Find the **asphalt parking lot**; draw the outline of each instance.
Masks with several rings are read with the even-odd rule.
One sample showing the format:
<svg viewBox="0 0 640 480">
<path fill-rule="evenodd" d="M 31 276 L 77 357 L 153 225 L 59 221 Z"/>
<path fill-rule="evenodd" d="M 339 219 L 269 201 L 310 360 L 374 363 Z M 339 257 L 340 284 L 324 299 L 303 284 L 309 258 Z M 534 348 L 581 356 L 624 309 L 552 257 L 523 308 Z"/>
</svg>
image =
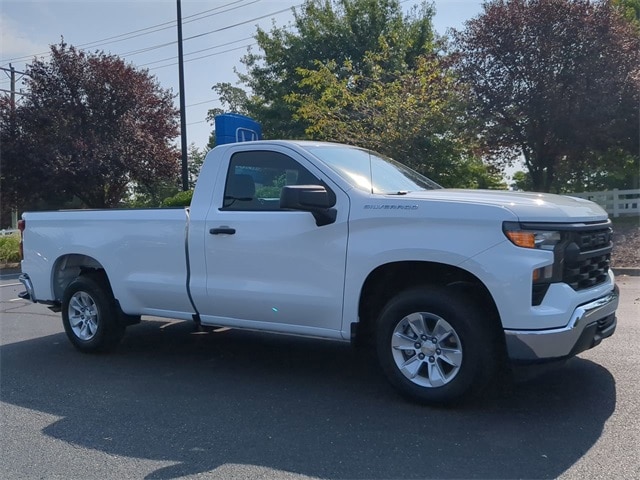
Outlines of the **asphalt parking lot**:
<svg viewBox="0 0 640 480">
<path fill-rule="evenodd" d="M 371 358 L 345 344 L 237 331 L 195 334 L 188 323 L 148 320 L 130 329 L 115 354 L 86 356 L 75 351 L 64 335 L 59 314 L 17 299 L 18 286 L 14 277 L 0 277 L 0 478 L 4 479 L 255 478 L 415 479 L 420 478 L 559 478 L 573 479 L 596 478 L 628 479 L 640 477 L 640 277 L 618 277 L 622 297 L 616 335 L 558 369 L 504 389 L 470 405 L 455 409 L 434 409 L 411 404 L 399 397 L 370 363 Z"/>
</svg>

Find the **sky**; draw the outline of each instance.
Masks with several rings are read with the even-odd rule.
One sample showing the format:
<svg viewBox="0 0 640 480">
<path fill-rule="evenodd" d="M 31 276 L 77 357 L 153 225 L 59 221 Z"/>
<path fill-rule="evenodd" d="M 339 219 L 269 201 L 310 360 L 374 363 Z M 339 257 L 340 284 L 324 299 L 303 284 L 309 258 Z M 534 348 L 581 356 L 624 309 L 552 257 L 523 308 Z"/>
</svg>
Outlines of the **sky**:
<svg viewBox="0 0 640 480">
<path fill-rule="evenodd" d="M 26 65 L 36 56 L 46 55 L 51 44 L 58 44 L 63 37 L 66 43 L 91 52 L 98 50 L 117 55 L 136 66 L 149 69 L 163 88 L 171 89 L 176 96 L 175 103 L 179 106 L 178 56 L 175 0 L 130 0 L 126 2 L 101 0 L 68 1 L 58 0 L 0 0 L 0 67 L 9 68 L 9 63 L 18 71 L 24 71 Z M 213 127 L 205 120 L 208 109 L 220 106 L 211 87 L 218 82 L 237 84 L 236 70 L 244 71 L 240 59 L 252 44 L 257 25 L 269 30 L 272 24 L 282 28 L 293 20 L 291 8 L 301 4 L 304 0 L 248 0 L 204 1 L 182 0 L 183 40 L 187 134 L 187 142 L 199 148 L 205 147 Z M 480 14 L 482 0 L 436 0 L 435 30 L 442 34 L 451 28 L 462 29 L 465 21 Z M 7 73 L 0 71 L 0 89 L 9 90 L 10 81 Z M 407 11 L 420 0 L 401 0 L 402 7 Z M 18 80 L 17 89 L 22 87 Z"/>
</svg>

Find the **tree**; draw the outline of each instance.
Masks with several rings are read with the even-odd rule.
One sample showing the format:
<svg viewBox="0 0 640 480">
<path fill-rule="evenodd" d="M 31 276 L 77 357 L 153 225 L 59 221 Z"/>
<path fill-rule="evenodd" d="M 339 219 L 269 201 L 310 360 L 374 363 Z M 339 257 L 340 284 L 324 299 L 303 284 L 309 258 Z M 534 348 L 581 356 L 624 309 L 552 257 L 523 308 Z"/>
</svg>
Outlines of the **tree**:
<svg viewBox="0 0 640 480">
<path fill-rule="evenodd" d="M 294 23 L 286 28 L 273 27 L 270 33 L 259 29 L 256 38 L 263 55 L 250 53 L 243 59 L 248 71 L 239 77 L 252 94 L 229 84 L 217 84 L 214 88 L 219 95 L 225 110 L 249 115 L 261 122 L 266 137 L 307 138 L 353 143 L 386 153 L 448 186 L 496 187 L 501 184 L 498 170 L 490 171 L 472 152 L 473 141 L 463 141 L 456 123 L 461 117 L 463 98 L 456 89 L 449 71 L 437 53 L 439 41 L 435 39 L 431 22 L 434 9 L 425 3 L 403 16 L 399 0 L 307 0 L 299 10 L 295 10 Z M 209 119 L 223 110 L 210 110 Z"/>
<path fill-rule="evenodd" d="M 12 177 L 9 187 L 11 191 L 36 190 L 35 185 L 42 185 L 44 198 L 57 206 L 61 199 L 78 198 L 83 206 L 96 208 L 117 207 L 132 183 L 151 189 L 157 184 L 177 179 L 179 168 L 179 152 L 171 142 L 178 134 L 177 112 L 173 105 L 172 93 L 162 89 L 146 70 L 137 70 L 117 57 L 99 52 L 88 54 L 62 42 L 51 48 L 51 59 L 47 62 L 37 59 L 28 67 L 26 81 L 28 94 L 14 114 L 18 133 L 8 142 L 24 148 L 22 155 L 10 155 L 2 161 L 13 171 L 39 172 L 33 177 L 23 173 Z M 59 192 L 62 198 L 54 199 L 51 192 Z"/>
<path fill-rule="evenodd" d="M 464 99 L 444 61 L 436 54 L 423 55 L 417 59 L 415 68 L 393 71 L 386 70 L 388 50 L 382 49 L 382 53 L 366 55 L 358 70 L 348 61 L 339 67 L 334 61 L 327 64 L 318 63 L 316 69 L 298 69 L 302 78 L 300 90 L 309 93 L 288 95 L 287 100 L 297 108 L 295 116 L 308 125 L 305 133 L 312 139 L 335 141 L 362 146 L 388 155 L 428 176 L 444 186 L 479 188 L 502 188 L 500 172 L 488 169 L 473 153 L 469 141 L 456 131 L 464 106 Z M 338 70 L 344 75 L 337 75 Z"/>
<path fill-rule="evenodd" d="M 213 121 L 217 115 L 230 112 L 245 115 L 249 115 L 247 108 L 249 101 L 249 99 L 246 93 L 243 89 L 233 86 L 227 82 L 215 84 L 212 88 L 218 95 L 221 102 L 224 108 L 215 108 L 208 111 L 207 118 L 208 121 Z"/>
<path fill-rule="evenodd" d="M 11 216 L 13 207 L 18 203 L 19 195 L 27 193 L 22 191 L 18 191 L 10 186 L 16 185 L 16 178 L 19 174 L 16 162 L 7 162 L 7 159 L 16 159 L 20 157 L 20 149 L 18 143 L 12 140 L 18 136 L 15 115 L 15 108 L 11 103 L 8 96 L 2 96 L 0 99 L 0 228 L 9 227 L 12 220 Z"/>
<path fill-rule="evenodd" d="M 193 142 L 188 147 L 188 180 L 189 188 L 186 192 L 182 191 L 175 178 L 166 181 L 158 182 L 149 185 L 139 184 L 132 184 L 127 194 L 127 198 L 123 203 L 126 207 L 135 208 L 157 208 L 163 206 L 175 206 L 177 205 L 166 201 L 170 198 L 176 198 L 183 202 L 186 197 L 190 200 L 208 149 L 198 149 Z M 188 205 L 188 203 L 181 203 L 181 205 Z"/>
<path fill-rule="evenodd" d="M 557 175 L 562 172 L 590 172 L 590 167 L 597 166 L 607 172 L 619 171 L 621 157 L 609 155 L 613 151 L 627 152 L 637 157 L 638 139 L 638 106 L 640 102 L 640 37 L 637 30 L 607 1 L 596 2 L 587 0 L 496 0 L 485 3 L 483 14 L 468 22 L 464 31 L 454 33 L 458 59 L 457 67 L 460 79 L 468 85 L 474 101 L 473 113 L 481 127 L 478 135 L 496 161 L 508 161 L 518 155 L 522 155 L 534 189 L 542 191 L 561 190 L 570 179 Z M 573 179 L 573 188 L 585 182 Z"/>
<path fill-rule="evenodd" d="M 513 175 L 512 180 L 513 180 L 510 186 L 513 189 L 519 191 L 532 191 L 532 186 L 530 177 L 528 173 L 523 171 L 516 171 Z"/>
<path fill-rule="evenodd" d="M 621 13 L 626 19 L 635 24 L 637 28 L 640 28 L 640 0 L 613 0 L 612 2 L 616 7 L 620 9 Z"/>
<path fill-rule="evenodd" d="M 8 96 L 0 97 L 0 225 L 4 227 L 9 226 L 12 220 L 12 209 L 41 209 L 43 205 L 43 199 L 48 198 L 52 200 L 56 207 L 62 205 L 69 197 L 62 188 L 57 188 L 53 180 L 33 159 L 44 156 L 43 152 L 38 150 L 36 146 L 27 142 L 19 121 L 19 107 L 11 103 Z"/>
<path fill-rule="evenodd" d="M 235 113 L 245 115 L 249 115 L 247 108 L 249 101 L 247 94 L 243 89 L 233 86 L 227 82 L 215 84 L 212 88 L 218 95 L 223 108 L 214 108 L 209 110 L 207 114 L 206 120 L 210 122 L 214 122 L 216 116 L 226 113 Z M 213 149 L 216 145 L 216 133 L 214 129 L 210 135 L 206 148 Z"/>
<path fill-rule="evenodd" d="M 239 75 L 240 81 L 251 91 L 251 95 L 240 98 L 225 85 L 217 85 L 226 92 L 228 99 L 239 100 L 231 109 L 248 115 L 261 122 L 266 137 L 297 138 L 303 137 L 306 125 L 298 119 L 294 119 L 294 107 L 285 101 L 285 96 L 293 92 L 301 94 L 299 68 L 313 69 L 317 60 L 323 63 L 333 61 L 340 66 L 348 60 L 353 70 L 360 73 L 366 66 L 364 59 L 368 53 L 379 51 L 382 44 L 386 45 L 390 53 L 383 68 L 389 71 L 396 71 L 404 66 L 414 67 L 420 54 L 432 51 L 433 34 L 431 22 L 434 10 L 425 3 L 404 17 L 399 0 L 308 0 L 298 9 L 294 9 L 294 24 L 279 28 L 274 26 L 270 32 L 258 28 L 256 39 L 261 53 L 250 52 L 242 59 L 248 72 Z M 349 73 L 338 70 L 334 73 L 343 79 Z"/>
<path fill-rule="evenodd" d="M 197 181 L 200 171 L 202 167 L 207 153 L 207 149 L 199 149 L 192 143 L 189 147 L 188 162 L 189 184 L 189 188 L 193 190 Z"/>
</svg>

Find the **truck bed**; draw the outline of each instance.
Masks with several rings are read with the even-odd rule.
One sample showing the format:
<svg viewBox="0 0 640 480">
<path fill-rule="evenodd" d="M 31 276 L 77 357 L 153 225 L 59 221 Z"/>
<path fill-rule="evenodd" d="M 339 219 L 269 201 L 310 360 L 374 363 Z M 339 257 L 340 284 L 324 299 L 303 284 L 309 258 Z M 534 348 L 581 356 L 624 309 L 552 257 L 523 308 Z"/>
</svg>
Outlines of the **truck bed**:
<svg viewBox="0 0 640 480">
<path fill-rule="evenodd" d="M 186 213 L 184 209 L 122 209 L 118 210 L 85 210 L 27 213 L 24 218 L 28 227 L 29 241 L 25 243 L 30 251 L 25 251 L 26 264 L 34 286 L 36 298 L 40 301 L 56 302 L 60 300 L 62 292 L 56 290 L 56 281 L 50 282 L 51 271 L 61 278 L 76 274 L 73 270 L 80 257 L 89 257 L 105 269 L 116 297 L 125 313 L 154 315 L 163 312 L 181 312 L 180 318 L 187 318 L 191 309 L 186 290 L 187 272 L 185 244 Z"/>
</svg>

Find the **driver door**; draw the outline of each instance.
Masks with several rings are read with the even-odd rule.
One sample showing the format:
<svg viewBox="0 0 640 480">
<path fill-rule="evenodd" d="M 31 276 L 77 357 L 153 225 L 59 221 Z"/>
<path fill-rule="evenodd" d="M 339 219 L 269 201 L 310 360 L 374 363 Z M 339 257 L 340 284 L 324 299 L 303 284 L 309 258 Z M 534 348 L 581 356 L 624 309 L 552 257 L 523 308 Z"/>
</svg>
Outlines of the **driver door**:
<svg viewBox="0 0 640 480">
<path fill-rule="evenodd" d="M 318 227 L 312 214 L 304 211 L 281 210 L 279 205 L 280 191 L 286 185 L 321 184 L 321 176 L 313 166 L 294 152 L 284 149 L 259 151 L 251 150 L 237 152 L 231 157 L 226 175 L 220 175 L 216 191 L 225 193 L 214 199 L 205 225 L 206 301 L 199 308 L 203 322 L 332 337 L 337 336 L 341 328 L 347 241 L 348 196 L 335 186 L 329 187 L 336 196 L 337 217 L 335 223 Z"/>
</svg>

